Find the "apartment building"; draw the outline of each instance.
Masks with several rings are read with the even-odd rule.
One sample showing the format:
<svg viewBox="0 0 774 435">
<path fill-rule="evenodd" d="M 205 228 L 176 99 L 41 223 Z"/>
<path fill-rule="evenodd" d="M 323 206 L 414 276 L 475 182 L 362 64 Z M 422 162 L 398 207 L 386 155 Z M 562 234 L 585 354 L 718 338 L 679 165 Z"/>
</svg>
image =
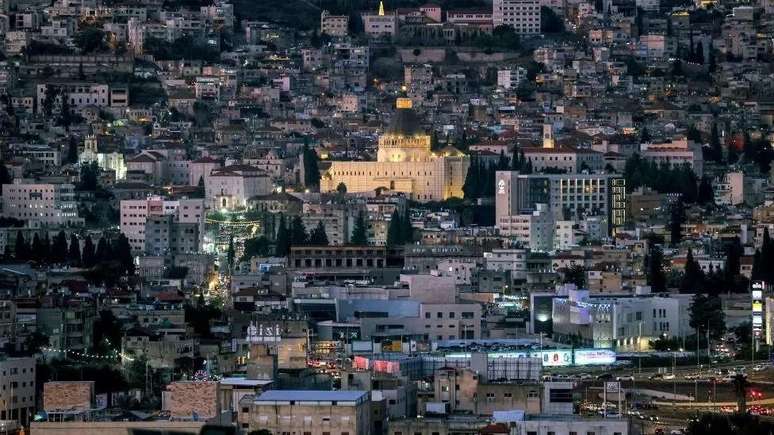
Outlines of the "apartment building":
<svg viewBox="0 0 774 435">
<path fill-rule="evenodd" d="M 508 25 L 514 28 L 517 34 L 527 35 L 540 33 L 541 24 L 540 9 L 540 0 L 493 0 L 493 7 L 492 18 L 494 27 L 502 25 Z"/>
<path fill-rule="evenodd" d="M 35 357 L 7 358 L 0 356 L 0 421 L 7 420 L 16 421 L 24 425 L 28 425 L 35 413 L 36 406 L 35 393 Z"/>
<path fill-rule="evenodd" d="M 38 228 L 52 226 L 76 226 L 83 223 L 83 218 L 79 218 L 75 193 L 75 187 L 71 184 L 40 184 L 21 179 L 16 179 L 13 184 L 2 185 L 3 211 L 4 216 L 27 221 L 29 227 Z"/>
<path fill-rule="evenodd" d="M 325 9 L 321 14 L 321 34 L 326 34 L 330 36 L 335 36 L 339 37 L 348 35 L 349 16 L 345 15 L 335 15 L 331 14 Z"/>
<path fill-rule="evenodd" d="M 371 435 L 371 403 L 368 391 L 272 390 L 268 390 L 256 397 L 249 396 L 240 402 L 240 411 L 238 415 L 238 424 L 243 431 L 266 430 L 276 434 L 287 433 L 310 435 Z"/>
<path fill-rule="evenodd" d="M 120 225 L 121 231 L 129 240 L 134 253 L 147 252 L 173 252 L 180 253 L 195 251 L 193 243 L 194 235 L 196 239 L 196 247 L 200 246 L 202 236 L 204 231 L 205 207 L 203 199 L 189 199 L 169 200 L 158 196 L 135 200 L 121 200 L 120 205 Z M 146 246 L 146 234 L 153 234 L 152 240 Z M 170 215 L 170 219 L 149 219 L 153 217 L 162 217 Z M 160 237 L 162 230 L 165 230 L 166 237 Z"/>
</svg>

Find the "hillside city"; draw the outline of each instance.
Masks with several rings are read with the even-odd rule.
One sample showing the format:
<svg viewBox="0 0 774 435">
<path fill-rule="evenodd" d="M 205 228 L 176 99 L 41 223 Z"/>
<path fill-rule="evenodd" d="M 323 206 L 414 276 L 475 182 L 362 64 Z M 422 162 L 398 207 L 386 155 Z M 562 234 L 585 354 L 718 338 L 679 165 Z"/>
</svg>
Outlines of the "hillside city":
<svg viewBox="0 0 774 435">
<path fill-rule="evenodd" d="M 357 0 L 0 0 L 0 435 L 773 435 L 774 420 L 774 0 Z"/>
</svg>

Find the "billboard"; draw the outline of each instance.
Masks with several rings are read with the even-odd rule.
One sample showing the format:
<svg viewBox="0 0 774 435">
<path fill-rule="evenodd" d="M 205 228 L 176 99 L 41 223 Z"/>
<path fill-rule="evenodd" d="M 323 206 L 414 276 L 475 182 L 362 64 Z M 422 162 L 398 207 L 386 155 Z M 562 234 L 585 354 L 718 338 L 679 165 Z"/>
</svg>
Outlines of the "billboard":
<svg viewBox="0 0 774 435">
<path fill-rule="evenodd" d="M 751 285 L 752 289 L 751 293 L 752 307 L 752 330 L 755 337 L 758 338 L 763 335 L 764 327 L 764 303 L 763 292 L 766 287 L 766 283 L 763 281 L 753 281 Z"/>
<path fill-rule="evenodd" d="M 575 352 L 575 365 L 607 365 L 615 363 L 616 359 L 616 354 L 614 351 L 607 349 L 577 349 Z"/>
</svg>

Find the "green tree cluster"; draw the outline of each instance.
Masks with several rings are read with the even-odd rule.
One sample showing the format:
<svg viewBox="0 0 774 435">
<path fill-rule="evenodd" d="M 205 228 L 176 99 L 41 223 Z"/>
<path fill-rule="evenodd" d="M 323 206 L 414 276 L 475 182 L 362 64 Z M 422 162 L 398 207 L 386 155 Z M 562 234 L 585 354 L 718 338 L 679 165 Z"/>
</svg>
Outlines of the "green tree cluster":
<svg viewBox="0 0 774 435">
<path fill-rule="evenodd" d="M 305 145 L 304 146 L 302 152 L 304 171 L 304 179 L 306 187 L 312 189 L 319 188 L 320 176 L 319 166 L 318 164 L 319 158 L 316 152 Z"/>
<path fill-rule="evenodd" d="M 368 228 L 365 214 L 362 210 L 358 215 L 350 238 L 350 242 L 352 245 L 363 246 L 368 245 Z"/>
<path fill-rule="evenodd" d="M 725 318 L 720 297 L 716 295 L 709 295 L 701 293 L 697 293 L 694 297 L 689 312 L 689 325 L 696 330 L 709 331 L 710 337 L 717 339 L 721 337 L 726 331 Z"/>
<path fill-rule="evenodd" d="M 411 223 L 409 207 L 406 207 L 404 213 L 400 214 L 397 208 L 393 212 L 388 229 L 386 243 L 388 247 L 403 245 L 413 242 L 413 228 Z"/>
<path fill-rule="evenodd" d="M 697 177 L 688 164 L 674 167 L 664 164 L 660 165 L 644 159 L 638 154 L 635 154 L 626 161 L 624 172 L 627 187 L 629 191 L 642 187 L 648 187 L 660 193 L 682 193 L 682 199 L 687 203 L 695 203 L 698 196 Z"/>
<path fill-rule="evenodd" d="M 762 280 L 770 283 L 774 282 L 774 243 L 773 243 L 767 227 L 764 227 L 764 231 L 760 248 L 756 250 L 753 261 L 752 278 L 754 280 Z"/>
</svg>

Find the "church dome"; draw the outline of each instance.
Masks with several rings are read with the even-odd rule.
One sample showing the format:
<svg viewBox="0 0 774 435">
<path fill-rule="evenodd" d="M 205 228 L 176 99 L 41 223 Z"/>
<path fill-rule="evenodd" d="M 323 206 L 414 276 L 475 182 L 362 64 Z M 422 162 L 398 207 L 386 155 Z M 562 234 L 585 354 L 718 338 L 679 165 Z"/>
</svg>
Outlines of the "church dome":
<svg viewBox="0 0 774 435">
<path fill-rule="evenodd" d="M 397 110 L 392 119 L 385 133 L 390 135 L 403 136 L 423 135 L 425 133 L 420 124 L 419 118 L 413 108 L 411 100 L 407 98 L 398 98 L 396 104 Z"/>
</svg>

